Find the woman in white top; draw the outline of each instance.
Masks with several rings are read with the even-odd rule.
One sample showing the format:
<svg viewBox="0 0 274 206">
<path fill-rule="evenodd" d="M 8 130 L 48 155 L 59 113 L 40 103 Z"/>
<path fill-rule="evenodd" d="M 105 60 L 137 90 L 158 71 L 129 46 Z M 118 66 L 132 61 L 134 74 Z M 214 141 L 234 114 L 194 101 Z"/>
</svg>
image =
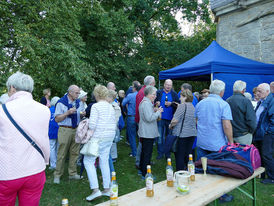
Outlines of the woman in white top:
<svg viewBox="0 0 274 206">
<path fill-rule="evenodd" d="M 95 87 L 93 93 L 97 102 L 92 106 L 90 114 L 89 127 L 93 133 L 92 138 L 100 138 L 99 147 L 99 162 L 103 179 L 103 183 L 104 191 L 100 192 L 99 188 L 96 170 L 94 163 L 95 163 L 97 157 L 93 156 L 89 156 L 85 155 L 84 158 L 84 163 L 88 176 L 90 184 L 90 188 L 93 190 L 92 194 L 85 198 L 88 202 L 102 195 L 106 196 L 110 195 L 109 189 L 110 183 L 110 179 L 109 156 L 111 146 L 115 135 L 116 123 L 115 116 L 115 112 L 111 104 L 107 103 L 108 90 L 105 86 L 99 85 Z"/>
</svg>

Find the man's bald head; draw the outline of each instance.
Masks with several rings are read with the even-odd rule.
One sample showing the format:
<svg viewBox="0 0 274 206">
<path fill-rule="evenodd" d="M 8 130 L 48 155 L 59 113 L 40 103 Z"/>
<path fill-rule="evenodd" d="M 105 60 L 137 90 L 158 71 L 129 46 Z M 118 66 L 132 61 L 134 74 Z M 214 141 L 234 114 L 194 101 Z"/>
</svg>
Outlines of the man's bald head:
<svg viewBox="0 0 274 206">
<path fill-rule="evenodd" d="M 73 101 L 77 99 L 78 99 L 80 92 L 80 88 L 76 85 L 70 85 L 68 89 L 68 94 L 69 98 Z"/>
<path fill-rule="evenodd" d="M 108 82 L 107 87 L 107 89 L 116 91 L 116 88 L 114 83 L 112 82 Z"/>
<path fill-rule="evenodd" d="M 172 80 L 171 79 L 167 79 L 166 81 L 165 79 L 164 88 L 164 89 L 166 92 L 170 92 L 172 88 L 173 84 Z"/>
</svg>

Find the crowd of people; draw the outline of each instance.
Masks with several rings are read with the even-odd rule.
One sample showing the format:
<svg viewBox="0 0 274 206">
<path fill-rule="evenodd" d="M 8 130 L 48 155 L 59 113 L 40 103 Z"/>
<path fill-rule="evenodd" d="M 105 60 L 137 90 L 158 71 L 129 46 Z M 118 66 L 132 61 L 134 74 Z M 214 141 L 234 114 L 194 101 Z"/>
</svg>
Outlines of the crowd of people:
<svg viewBox="0 0 274 206">
<path fill-rule="evenodd" d="M 233 95 L 226 100 L 222 100 L 225 90 L 225 83 L 219 79 L 211 82 L 209 89 L 205 89 L 200 92 L 193 92 L 190 83 L 183 83 L 178 94 L 173 88 L 173 81 L 169 79 L 164 81 L 163 89 L 157 90 L 155 86 L 155 77 L 146 75 L 142 86 L 139 81 L 133 81 L 127 91 L 121 90 L 117 93 L 115 83 L 109 82 L 106 86 L 97 85 L 91 93 L 91 102 L 87 104 L 88 93 L 76 85 L 69 86 L 66 94 L 60 98 L 56 96 L 50 99 L 51 93 L 50 89 L 45 89 L 40 103 L 34 100 L 32 94 L 34 82 L 31 76 L 17 72 L 8 78 L 7 83 L 8 94 L 1 95 L 0 100 L 3 105 L 0 109 L 0 205 L 15 205 L 17 195 L 19 204 L 26 205 L 38 205 L 45 181 L 45 173 L 46 165 L 49 164 L 49 169 L 54 170 L 54 184 L 60 184 L 65 168 L 65 161 L 68 156 L 68 169 L 69 179 L 82 180 L 82 175 L 77 173 L 77 163 L 85 167 L 92 192 L 85 200 L 90 201 L 101 196 L 110 196 L 110 173 L 115 170 L 113 162 L 118 158 L 117 151 L 117 143 L 121 137 L 120 133 L 126 122 L 126 137 L 130 146 L 129 158 L 135 158 L 135 166 L 141 179 L 145 179 L 147 165 L 151 165 L 151 160 L 154 144 L 157 148 L 157 159 L 169 158 L 171 153 L 165 149 L 170 134 L 178 137 L 175 150 L 176 170 L 186 170 L 189 153 L 195 155 L 195 147 L 197 152 L 197 160 L 206 155 L 215 152 L 228 143 L 253 144 L 259 149 L 263 165 L 266 169 L 266 174 L 262 175 L 262 184 L 274 184 L 274 161 L 273 157 L 274 149 L 274 81 L 270 84 L 264 83 L 258 85 L 253 91 L 254 98 L 246 91 L 247 83 L 239 80 L 233 84 Z M 89 117 L 89 128 L 92 138 L 100 139 L 98 157 L 80 154 L 81 144 L 75 142 L 76 131 L 80 121 Z M 98 166 L 101 170 L 104 190 L 100 192 L 96 170 Z M 231 201 L 233 197 L 225 194 L 220 200 Z"/>
</svg>

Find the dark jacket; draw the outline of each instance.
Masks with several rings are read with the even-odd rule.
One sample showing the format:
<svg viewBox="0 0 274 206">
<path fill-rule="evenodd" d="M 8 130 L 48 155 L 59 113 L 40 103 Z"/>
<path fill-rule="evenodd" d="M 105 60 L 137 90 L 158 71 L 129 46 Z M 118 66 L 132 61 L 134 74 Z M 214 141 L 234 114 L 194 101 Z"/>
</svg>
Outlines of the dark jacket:
<svg viewBox="0 0 274 206">
<path fill-rule="evenodd" d="M 171 90 L 172 102 L 175 102 L 180 103 L 180 101 L 177 94 L 174 90 Z M 157 95 L 155 101 L 155 102 L 159 101 L 161 102 L 162 95 L 163 91 L 163 89 L 157 91 Z M 177 105 L 175 104 L 170 105 L 173 107 L 173 113 L 176 111 Z"/>
<path fill-rule="evenodd" d="M 257 141 L 263 140 L 263 137 L 267 134 L 274 134 L 274 99 L 272 93 L 270 93 L 262 104 L 263 107 L 264 105 L 264 109 L 260 116 L 256 131 L 254 136 L 254 140 Z"/>
<path fill-rule="evenodd" d="M 226 100 L 230 106 L 232 113 L 233 120 L 232 121 L 233 133 L 233 137 L 238 137 L 248 134 L 246 133 L 251 133 L 253 134 L 256 129 L 256 115 L 254 110 L 252 104 L 249 99 L 248 99 L 241 93 L 235 92 L 233 95 Z"/>
</svg>

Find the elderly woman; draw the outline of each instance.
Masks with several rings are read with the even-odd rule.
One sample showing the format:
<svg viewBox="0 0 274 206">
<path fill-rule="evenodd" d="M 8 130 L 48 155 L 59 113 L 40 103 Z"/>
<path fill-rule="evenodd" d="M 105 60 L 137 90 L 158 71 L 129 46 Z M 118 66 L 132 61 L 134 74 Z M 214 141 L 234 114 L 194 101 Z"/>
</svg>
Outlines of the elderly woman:
<svg viewBox="0 0 274 206">
<path fill-rule="evenodd" d="M 142 179 L 144 179 L 147 171 L 147 165 L 150 165 L 150 162 L 152 154 L 153 149 L 153 145 L 155 138 L 159 136 L 157 125 L 157 119 L 161 116 L 161 112 L 164 110 L 160 107 L 154 109 L 154 107 L 153 103 L 156 98 L 156 93 L 157 89 L 155 87 L 151 86 L 147 86 L 144 90 L 144 94 L 145 96 L 141 102 L 139 106 L 139 110 L 140 118 L 138 134 L 142 142 L 142 146 L 140 163 L 140 167 L 142 174 Z"/>
<path fill-rule="evenodd" d="M 60 98 L 56 96 L 52 98 L 50 103 L 51 107 L 50 108 L 51 116 L 49 124 L 49 128 L 50 154 L 50 165 L 49 169 L 52 170 L 56 168 L 57 157 L 58 145 L 58 141 L 57 141 L 59 125 L 58 124 L 55 120 L 54 116 L 55 110 L 55 106 L 57 102 Z"/>
<path fill-rule="evenodd" d="M 197 136 L 196 123 L 195 117 L 194 115 L 195 109 L 192 103 L 193 99 L 193 97 L 192 93 L 188 90 L 185 90 L 181 93 L 180 98 L 181 104 L 179 105 L 178 106 L 173 118 L 171 121 L 170 126 L 171 130 L 173 127 L 173 132 L 172 132 L 174 136 L 178 136 L 177 145 L 175 156 L 176 164 L 176 170 L 182 170 L 186 169 L 189 154 L 191 153 L 193 144 L 195 139 L 195 136 Z"/>
<path fill-rule="evenodd" d="M 86 92 L 82 90 L 81 90 L 78 98 L 80 99 L 80 104 L 79 108 L 80 106 L 80 111 L 83 112 L 84 112 L 87 107 L 86 100 L 87 102 L 87 92 Z"/>
<path fill-rule="evenodd" d="M 107 98 L 109 93 L 108 89 L 105 86 L 99 85 L 95 87 L 93 92 L 97 102 L 91 107 L 89 128 L 93 133 L 92 138 L 100 138 L 99 147 L 99 162 L 102 175 L 103 179 L 103 183 L 104 191 L 100 192 L 99 188 L 97 176 L 96 169 L 94 165 L 97 157 L 84 155 L 84 163 L 88 176 L 90 184 L 90 188 L 93 190 L 92 194 L 85 198 L 88 202 L 102 195 L 106 196 L 110 196 L 109 186 L 110 188 L 110 177 L 109 158 L 110 150 L 115 134 L 116 127 L 115 112 L 111 104 L 107 102 Z"/>
<path fill-rule="evenodd" d="M 6 84 L 8 89 L 8 93 L 10 97 L 6 103 L 6 107 L 7 111 L 2 110 L 5 107 L 0 107 L 0 166 L 0 205 L 15 205 L 17 195 L 19 205 L 27 205 L 38 206 L 46 178 L 45 173 L 46 164 L 48 164 L 50 151 L 48 133 L 48 128 L 50 117 L 50 110 L 43 105 L 33 100 L 32 94 L 34 82 L 31 76 L 18 72 L 9 77 Z M 33 143 L 31 144 L 14 125 L 8 117 L 7 112 L 29 137 L 36 143 L 37 147 Z"/>
<path fill-rule="evenodd" d="M 43 90 L 43 95 L 45 95 L 41 98 L 40 103 L 48 107 L 50 107 L 50 102 L 51 90 L 48 88 Z"/>
</svg>

